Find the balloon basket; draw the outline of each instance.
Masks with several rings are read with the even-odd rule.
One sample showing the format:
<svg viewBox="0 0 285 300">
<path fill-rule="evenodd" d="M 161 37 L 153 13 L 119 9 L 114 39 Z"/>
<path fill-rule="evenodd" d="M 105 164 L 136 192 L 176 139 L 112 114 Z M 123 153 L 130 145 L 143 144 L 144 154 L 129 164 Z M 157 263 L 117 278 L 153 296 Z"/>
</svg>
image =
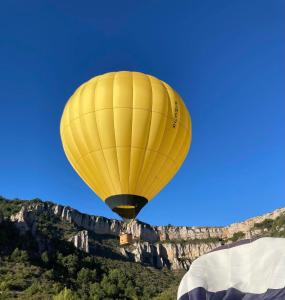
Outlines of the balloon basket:
<svg viewBox="0 0 285 300">
<path fill-rule="evenodd" d="M 123 246 L 132 244 L 133 240 L 132 234 L 126 233 L 124 233 L 119 236 L 120 246 Z"/>
</svg>

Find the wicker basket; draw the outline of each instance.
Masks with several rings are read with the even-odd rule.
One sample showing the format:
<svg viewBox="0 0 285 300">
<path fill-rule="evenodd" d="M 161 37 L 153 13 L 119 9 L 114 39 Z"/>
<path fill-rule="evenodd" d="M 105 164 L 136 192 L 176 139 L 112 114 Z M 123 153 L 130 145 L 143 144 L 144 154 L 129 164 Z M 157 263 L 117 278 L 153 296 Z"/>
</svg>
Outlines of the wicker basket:
<svg viewBox="0 0 285 300">
<path fill-rule="evenodd" d="M 133 240 L 132 238 L 132 234 L 124 233 L 125 234 L 121 234 L 120 237 L 120 245 L 127 245 L 131 244 Z"/>
</svg>

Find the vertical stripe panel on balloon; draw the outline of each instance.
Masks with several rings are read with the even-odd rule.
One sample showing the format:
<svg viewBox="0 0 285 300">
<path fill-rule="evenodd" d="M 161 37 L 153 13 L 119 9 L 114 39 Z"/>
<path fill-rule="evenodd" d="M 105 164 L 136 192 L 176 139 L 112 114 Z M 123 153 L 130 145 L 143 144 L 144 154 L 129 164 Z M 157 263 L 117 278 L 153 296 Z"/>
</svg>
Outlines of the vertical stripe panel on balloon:
<svg viewBox="0 0 285 300">
<path fill-rule="evenodd" d="M 149 76 L 150 83 L 152 87 L 152 97 L 153 101 L 151 126 L 149 134 L 149 139 L 147 147 L 149 150 L 153 150 L 158 151 L 160 145 L 162 140 L 165 126 L 166 118 L 168 112 L 167 97 L 164 86 L 162 84 L 158 85 L 156 80 Z"/>
<path fill-rule="evenodd" d="M 185 159 L 189 149 L 190 143 L 189 137 L 190 133 L 188 132 L 187 132 L 179 150 L 179 152 L 174 160 L 174 164 L 170 165 L 169 164 L 170 168 L 167 172 L 163 173 L 165 172 L 161 173 L 167 175 L 159 178 L 149 192 L 150 193 L 150 197 L 154 197 L 175 175 L 180 168 L 182 164 Z"/>
<path fill-rule="evenodd" d="M 101 170 L 99 170 L 98 165 L 97 166 L 94 162 L 93 153 L 91 153 L 85 157 L 84 158 L 84 159 L 86 163 L 90 168 L 91 172 L 89 176 L 85 181 L 89 181 L 89 177 L 90 178 L 90 182 L 88 182 L 88 184 L 93 191 L 102 199 L 105 199 L 106 195 L 107 197 L 107 192 L 105 180 L 104 176 L 101 175 Z"/>
<path fill-rule="evenodd" d="M 158 154 L 157 158 L 152 166 L 147 178 L 142 184 L 145 193 L 148 193 L 150 188 L 153 183 L 155 178 L 159 175 L 162 170 L 163 165 L 166 163 L 167 159 L 168 151 L 172 144 L 175 139 L 176 133 L 178 129 L 179 128 L 173 128 L 172 125 L 172 120 L 168 119 L 167 120 L 166 125 L 166 129 L 163 137 L 162 142 L 158 151 L 159 155 Z"/>
<path fill-rule="evenodd" d="M 61 118 L 60 127 L 60 133 L 62 134 L 64 128 L 68 125 L 67 112 L 69 104 L 69 103 L 68 101 L 66 105 L 65 105 L 63 113 Z"/>
<path fill-rule="evenodd" d="M 149 132 L 146 154 L 144 160 L 144 164 L 141 170 L 139 179 L 137 184 L 138 192 L 142 194 L 142 188 L 146 180 L 150 175 L 150 173 L 157 157 L 159 148 L 163 140 L 167 124 L 167 120 L 166 116 L 168 112 L 169 106 L 168 95 L 164 86 L 155 78 L 148 76 L 150 83 L 152 87 L 152 97 L 153 101 L 152 106 L 152 113 L 151 126 Z M 156 132 L 159 134 L 154 138 Z"/>
<path fill-rule="evenodd" d="M 71 122 L 75 119 L 79 117 L 80 98 L 81 92 L 83 88 L 83 86 L 80 86 L 75 92 L 72 96 L 70 100 L 69 100 L 71 105 L 70 106 L 69 115 L 70 119 L 70 123 Z"/>
<path fill-rule="evenodd" d="M 73 133 L 72 128 L 68 126 L 67 129 L 67 133 L 69 133 L 69 138 L 71 142 L 68 143 L 69 146 L 72 145 L 71 151 L 72 153 L 76 153 L 77 157 L 75 159 L 73 163 L 75 167 L 75 169 L 80 176 L 88 185 L 93 187 L 94 185 L 93 170 L 90 166 L 90 164 L 86 163 L 85 157 L 82 154 L 83 153 L 79 151 L 80 148 L 82 152 L 82 149 L 80 143 L 81 142 L 78 136 L 76 136 L 76 133 Z M 71 124 L 73 124 L 77 121 L 79 125 L 79 119 L 75 119 Z M 86 152 L 85 156 L 88 154 Z"/>
<path fill-rule="evenodd" d="M 141 109 L 149 111 L 152 109 L 152 90 L 148 76 L 134 72 L 133 75 L 134 80 L 133 81 L 133 108 L 136 109 Z"/>
<path fill-rule="evenodd" d="M 153 99 L 154 99 L 152 107 L 153 112 L 156 112 L 166 116 L 168 115 L 168 109 L 169 111 L 168 102 L 168 95 L 165 87 L 162 82 L 155 78 L 151 76 L 148 76 L 149 79 L 152 86 Z"/>
<path fill-rule="evenodd" d="M 85 114 L 81 114 L 81 104 L 83 100 L 82 95 L 84 88 L 82 87 L 79 91 L 77 95 L 76 102 L 72 102 L 73 111 L 77 110 L 79 112 L 74 115 L 75 118 L 70 122 L 71 129 L 73 136 L 74 141 L 81 155 L 80 159 L 77 162 L 77 171 L 86 183 L 94 190 L 100 193 L 103 188 L 99 187 L 98 188 L 99 182 L 102 184 L 101 180 L 96 179 L 96 173 L 94 167 L 91 166 L 89 159 L 91 150 L 88 143 L 87 133 L 84 129 L 84 123 L 85 125 L 84 117 L 89 116 L 95 117 L 94 113 Z M 86 128 L 92 128 L 89 123 Z M 88 120 L 93 123 L 92 119 Z M 94 132 L 97 133 L 97 128 Z M 91 140 L 94 140 L 93 136 Z"/>
<path fill-rule="evenodd" d="M 141 153 L 141 157 L 136 157 L 135 163 L 131 165 L 130 176 L 130 184 L 134 193 L 136 193 L 136 184 L 141 171 L 144 160 L 147 160 L 148 155 L 146 152 L 146 146 L 148 142 L 148 135 L 147 131 L 151 130 L 150 129 L 151 119 L 152 114 L 149 110 L 133 109 L 133 122 L 132 143 L 131 147 L 135 150 L 133 155 Z"/>
<path fill-rule="evenodd" d="M 132 167 L 131 174 L 132 189 L 136 195 L 145 196 L 139 193 L 139 179 L 141 176 L 145 163 L 148 159 L 149 153 L 147 150 L 149 138 L 149 134 L 151 129 L 152 111 L 153 98 L 152 97 L 152 88 L 149 80 L 147 76 L 145 76 L 135 85 L 134 106 L 136 107 L 133 112 L 133 126 L 132 147 L 143 150 L 142 155 L 137 161 L 138 163 L 134 166 L 130 166 Z M 138 153 L 138 151 L 135 152 Z"/>
<path fill-rule="evenodd" d="M 80 117 L 81 121 L 82 132 L 84 133 L 84 138 L 89 151 L 87 152 L 93 152 L 98 150 L 101 149 L 100 141 L 98 132 L 96 124 L 96 113 L 95 112 L 91 113 L 85 114 Z"/>
<path fill-rule="evenodd" d="M 70 123 L 70 128 L 73 134 L 74 141 L 76 145 L 78 150 L 80 153 L 80 157 L 84 157 L 88 152 L 89 151 L 87 143 L 85 139 L 84 140 L 84 136 L 81 124 L 82 123 L 81 118 L 82 117 L 79 117 L 75 119 Z"/>
<path fill-rule="evenodd" d="M 146 195 L 147 193 L 148 195 L 148 188 L 151 184 L 151 183 L 155 178 L 157 175 L 157 170 L 159 170 L 164 163 L 167 158 L 166 156 L 159 154 L 161 153 L 156 153 L 152 151 L 151 152 L 155 154 L 154 159 L 154 161 L 150 167 L 151 172 L 147 175 L 143 174 L 144 175 L 141 179 L 145 179 L 141 181 L 140 188 L 140 194 Z"/>
<path fill-rule="evenodd" d="M 93 188 L 92 187 L 89 181 L 88 182 L 89 175 L 83 170 L 82 169 L 79 162 L 76 161 L 73 156 L 71 151 L 69 149 L 69 143 L 67 143 L 65 139 L 66 137 L 65 133 L 63 131 L 62 136 L 62 138 L 64 150 L 68 158 L 70 163 L 73 167 L 77 174 L 82 178 L 85 183 L 89 185 L 90 188 Z"/>
<path fill-rule="evenodd" d="M 167 125 L 166 130 L 164 133 L 164 137 L 159 149 L 159 153 L 165 155 L 165 160 L 161 165 L 161 161 L 153 166 L 151 173 L 148 178 L 147 182 L 144 183 L 144 193 L 148 193 L 152 190 L 156 183 L 158 178 L 162 176 L 167 176 L 168 167 L 166 166 L 169 162 L 170 156 L 169 158 L 169 153 L 175 142 L 177 136 L 179 132 L 179 126 L 180 108 L 176 93 L 166 85 L 167 93 L 169 97 L 168 98 L 170 104 L 171 110 L 171 117 L 167 121 Z"/>
<path fill-rule="evenodd" d="M 165 126 L 162 132 L 161 140 L 160 141 L 158 149 L 157 147 L 157 152 L 147 152 L 150 154 L 149 163 L 145 164 L 143 169 L 142 170 L 142 174 L 139 180 L 139 186 L 143 187 L 147 179 L 149 179 L 150 176 L 152 176 L 152 171 L 154 167 L 155 169 L 156 162 L 155 162 L 162 144 L 163 144 L 165 137 L 165 132 L 167 129 L 168 125 L 168 121 L 166 121 L 165 124 Z M 167 107 L 167 113 L 170 109 L 171 111 L 169 96 L 167 90 L 163 84 L 163 87 L 162 87 L 164 91 L 163 96 L 164 94 L 164 106 Z M 154 88 L 154 92 L 157 92 L 156 88 L 155 90 Z"/>
<path fill-rule="evenodd" d="M 153 186 L 149 192 L 150 193 L 150 197 L 154 197 L 175 175 L 179 169 L 181 165 L 185 159 L 186 156 L 189 148 L 190 142 L 189 138 L 190 136 L 189 132 L 185 128 L 180 126 L 180 131 L 184 131 L 185 135 L 184 136 L 179 143 L 177 154 L 177 155 L 168 165 L 163 168 L 163 172 L 161 172 L 161 174 L 157 179 Z"/>
<path fill-rule="evenodd" d="M 94 112 L 94 93 L 95 93 L 98 80 L 97 78 L 96 80 L 92 81 L 92 83 L 85 84 L 81 92 L 79 112 L 80 112 L 80 116 L 93 112 Z"/>
<path fill-rule="evenodd" d="M 101 110 L 104 109 L 113 109 L 113 83 L 114 75 L 112 76 L 106 76 L 100 79 L 97 84 L 96 87 L 96 91 L 95 89 L 96 94 L 95 111 Z"/>
<path fill-rule="evenodd" d="M 151 118 L 151 109 L 152 103 L 151 92 L 148 79 L 146 75 L 140 73 L 134 72 L 132 73 L 133 79 L 133 100 L 132 107 L 133 105 L 131 146 L 130 161 L 129 190 L 129 194 L 137 194 L 136 188 L 136 184 L 138 180 L 142 166 L 145 155 L 145 146 L 147 142 L 147 138 L 146 131 L 148 127 L 149 129 Z"/>
<path fill-rule="evenodd" d="M 96 111 L 96 113 L 97 127 L 100 140 L 102 149 L 111 148 L 115 148 L 116 147 L 116 143 L 114 130 L 113 117 L 113 110 L 111 109 L 104 109 L 106 110 L 102 110 Z"/>
<path fill-rule="evenodd" d="M 156 179 L 153 184 L 149 192 L 153 196 L 159 192 L 174 176 L 178 170 L 177 165 L 180 167 L 180 166 L 184 160 L 187 153 L 183 149 L 188 147 L 189 141 L 189 133 L 184 127 L 180 126 L 179 128 L 179 132 L 174 143 L 174 148 L 173 146 L 169 154 L 170 160 L 163 166 L 161 171 Z"/>
<path fill-rule="evenodd" d="M 163 167 L 163 172 L 161 172 L 154 178 L 153 179 L 151 183 L 147 188 L 146 186 L 147 191 L 147 195 L 151 198 L 152 194 L 157 194 L 174 175 L 171 171 L 173 170 L 174 162 L 170 159 L 167 158 L 164 162 Z"/>
<path fill-rule="evenodd" d="M 84 157 L 77 162 L 77 171 L 79 175 L 86 184 L 94 191 L 99 195 L 102 194 L 102 188 L 104 187 L 99 186 L 99 184 L 94 175 L 94 169 L 93 169 L 89 159 L 90 155 L 86 155 L 88 156 Z"/>
<path fill-rule="evenodd" d="M 114 189 L 110 194 L 110 195 L 121 194 L 122 192 L 122 188 L 118 170 L 117 151 L 117 150 L 114 146 L 113 148 L 109 148 L 103 149 L 104 157 L 105 157 L 108 170 L 109 170 L 110 178 L 112 180 Z"/>
<path fill-rule="evenodd" d="M 81 126 L 85 141 L 89 152 L 93 152 L 101 149 L 101 147 L 99 135 L 96 122 L 96 115 L 94 110 L 95 104 L 95 99 L 94 95 L 97 89 L 98 80 L 97 80 L 85 86 L 81 93 L 80 116 Z"/>
<path fill-rule="evenodd" d="M 105 185 L 104 188 L 108 194 L 109 195 L 111 195 L 113 192 L 114 194 L 115 188 L 113 183 L 114 181 L 114 177 L 113 173 L 110 172 L 110 167 L 107 165 L 105 156 L 104 155 L 103 150 L 101 150 L 91 153 L 92 159 L 97 168 L 97 169 L 99 173 L 98 173 L 104 180 Z M 96 192 L 96 188 L 95 186 L 95 190 Z"/>
<path fill-rule="evenodd" d="M 121 187 L 121 193 L 128 193 L 129 185 L 128 187 L 129 181 L 130 155 L 130 151 L 132 134 L 132 107 L 133 99 L 132 82 L 132 78 L 131 74 L 127 73 L 128 74 L 123 73 L 115 78 L 114 83 L 113 93 L 114 117 L 114 129 L 116 142 L 116 146 L 118 161 L 120 179 Z"/>
<path fill-rule="evenodd" d="M 105 156 L 104 149 L 109 148 L 115 147 L 115 140 L 113 126 L 113 114 L 112 109 L 106 109 L 100 110 L 95 113 L 96 118 L 96 123 L 101 149 L 102 150 L 94 153 L 96 157 L 101 153 L 102 167 L 101 171 L 105 173 L 105 176 L 109 177 L 109 179 L 106 183 L 110 188 L 109 193 L 111 194 L 115 193 L 116 188 L 114 183 L 116 180 L 115 171 L 109 167 L 108 162 Z M 98 98 L 96 91 L 95 90 L 94 97 L 94 109 L 95 109 Z"/>
<path fill-rule="evenodd" d="M 159 114 L 152 113 L 154 114 L 151 116 L 157 120 L 159 119 L 161 120 L 160 129 L 161 127 L 161 132 L 160 136 L 157 137 L 157 141 L 151 146 L 155 148 L 155 150 L 147 147 L 144 166 L 141 172 L 141 175 L 139 179 L 137 187 L 139 188 L 140 193 L 143 193 L 142 190 L 143 189 L 145 184 L 149 179 L 152 175 L 152 172 L 158 162 L 158 157 L 160 154 L 158 150 L 160 145 L 162 142 L 165 136 L 164 135 L 164 131 L 166 130 L 167 124 L 167 118 L 159 118 L 162 116 Z M 163 157 L 159 159 L 159 163 L 161 161 Z M 154 125 L 157 122 L 153 121 Z"/>
<path fill-rule="evenodd" d="M 179 96 L 176 92 L 173 95 L 173 100 L 175 103 L 175 109 L 172 126 L 176 131 L 176 134 L 175 139 L 168 152 L 167 156 L 170 158 L 174 160 L 174 157 L 175 159 L 177 153 L 179 153 L 181 147 L 181 143 L 184 142 L 184 139 L 187 131 L 184 124 L 183 123 L 184 121 L 185 109 Z"/>
<path fill-rule="evenodd" d="M 69 149 L 73 156 L 75 161 L 78 161 L 81 157 L 81 155 L 74 141 L 72 134 L 71 127 L 69 126 L 67 126 L 64 131 L 64 132 Z"/>
</svg>

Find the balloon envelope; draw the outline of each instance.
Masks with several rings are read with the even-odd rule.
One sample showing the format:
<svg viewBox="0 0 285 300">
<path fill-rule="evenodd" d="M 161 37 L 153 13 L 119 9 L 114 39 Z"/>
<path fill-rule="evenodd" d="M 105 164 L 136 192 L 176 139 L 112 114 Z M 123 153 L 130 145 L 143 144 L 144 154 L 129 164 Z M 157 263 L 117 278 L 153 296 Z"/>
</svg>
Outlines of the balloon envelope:
<svg viewBox="0 0 285 300">
<path fill-rule="evenodd" d="M 200 257 L 193 262 L 189 270 L 184 276 L 179 286 L 177 299 L 182 300 L 205 300 L 209 299 L 222 300 L 237 300 L 241 299 L 254 300 L 262 300 L 285 299 L 285 238 L 269 238 L 261 238 L 252 242 L 247 240 L 224 246 Z"/>
<path fill-rule="evenodd" d="M 109 73 L 95 77 L 80 86 L 71 97 L 65 106 L 60 125 L 60 131 L 63 147 L 67 157 L 72 166 L 91 189 L 116 212 L 124 218 L 134 218 L 143 206 L 155 196 L 169 181 L 179 169 L 187 154 L 191 141 L 191 122 L 189 114 L 180 96 L 168 85 L 155 77 L 141 73 L 124 71 Z"/>
</svg>

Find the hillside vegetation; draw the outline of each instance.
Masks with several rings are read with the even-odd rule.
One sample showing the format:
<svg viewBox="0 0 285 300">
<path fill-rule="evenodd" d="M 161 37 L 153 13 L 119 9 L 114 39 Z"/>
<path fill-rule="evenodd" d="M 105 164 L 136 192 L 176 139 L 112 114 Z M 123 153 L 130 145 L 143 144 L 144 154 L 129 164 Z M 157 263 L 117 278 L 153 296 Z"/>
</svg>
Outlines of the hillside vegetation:
<svg viewBox="0 0 285 300">
<path fill-rule="evenodd" d="M 90 255 L 75 248 L 70 242 L 66 241 L 71 235 L 79 230 L 74 224 L 62 221 L 57 217 L 44 212 L 35 214 L 37 226 L 34 233 L 28 232 L 23 236 L 9 219 L 10 215 L 17 212 L 26 202 L 18 200 L 8 201 L 1 197 L 0 202 L 0 212 L 5 218 L 0 224 L 0 299 L 82 299 L 175 299 L 177 287 L 183 273 L 170 271 L 166 269 L 160 270 L 144 265 L 128 261 L 116 252 L 115 247 L 118 243 L 117 239 L 113 237 L 102 237 L 91 236 L 91 244 L 101 247 L 100 256 Z"/>
</svg>

